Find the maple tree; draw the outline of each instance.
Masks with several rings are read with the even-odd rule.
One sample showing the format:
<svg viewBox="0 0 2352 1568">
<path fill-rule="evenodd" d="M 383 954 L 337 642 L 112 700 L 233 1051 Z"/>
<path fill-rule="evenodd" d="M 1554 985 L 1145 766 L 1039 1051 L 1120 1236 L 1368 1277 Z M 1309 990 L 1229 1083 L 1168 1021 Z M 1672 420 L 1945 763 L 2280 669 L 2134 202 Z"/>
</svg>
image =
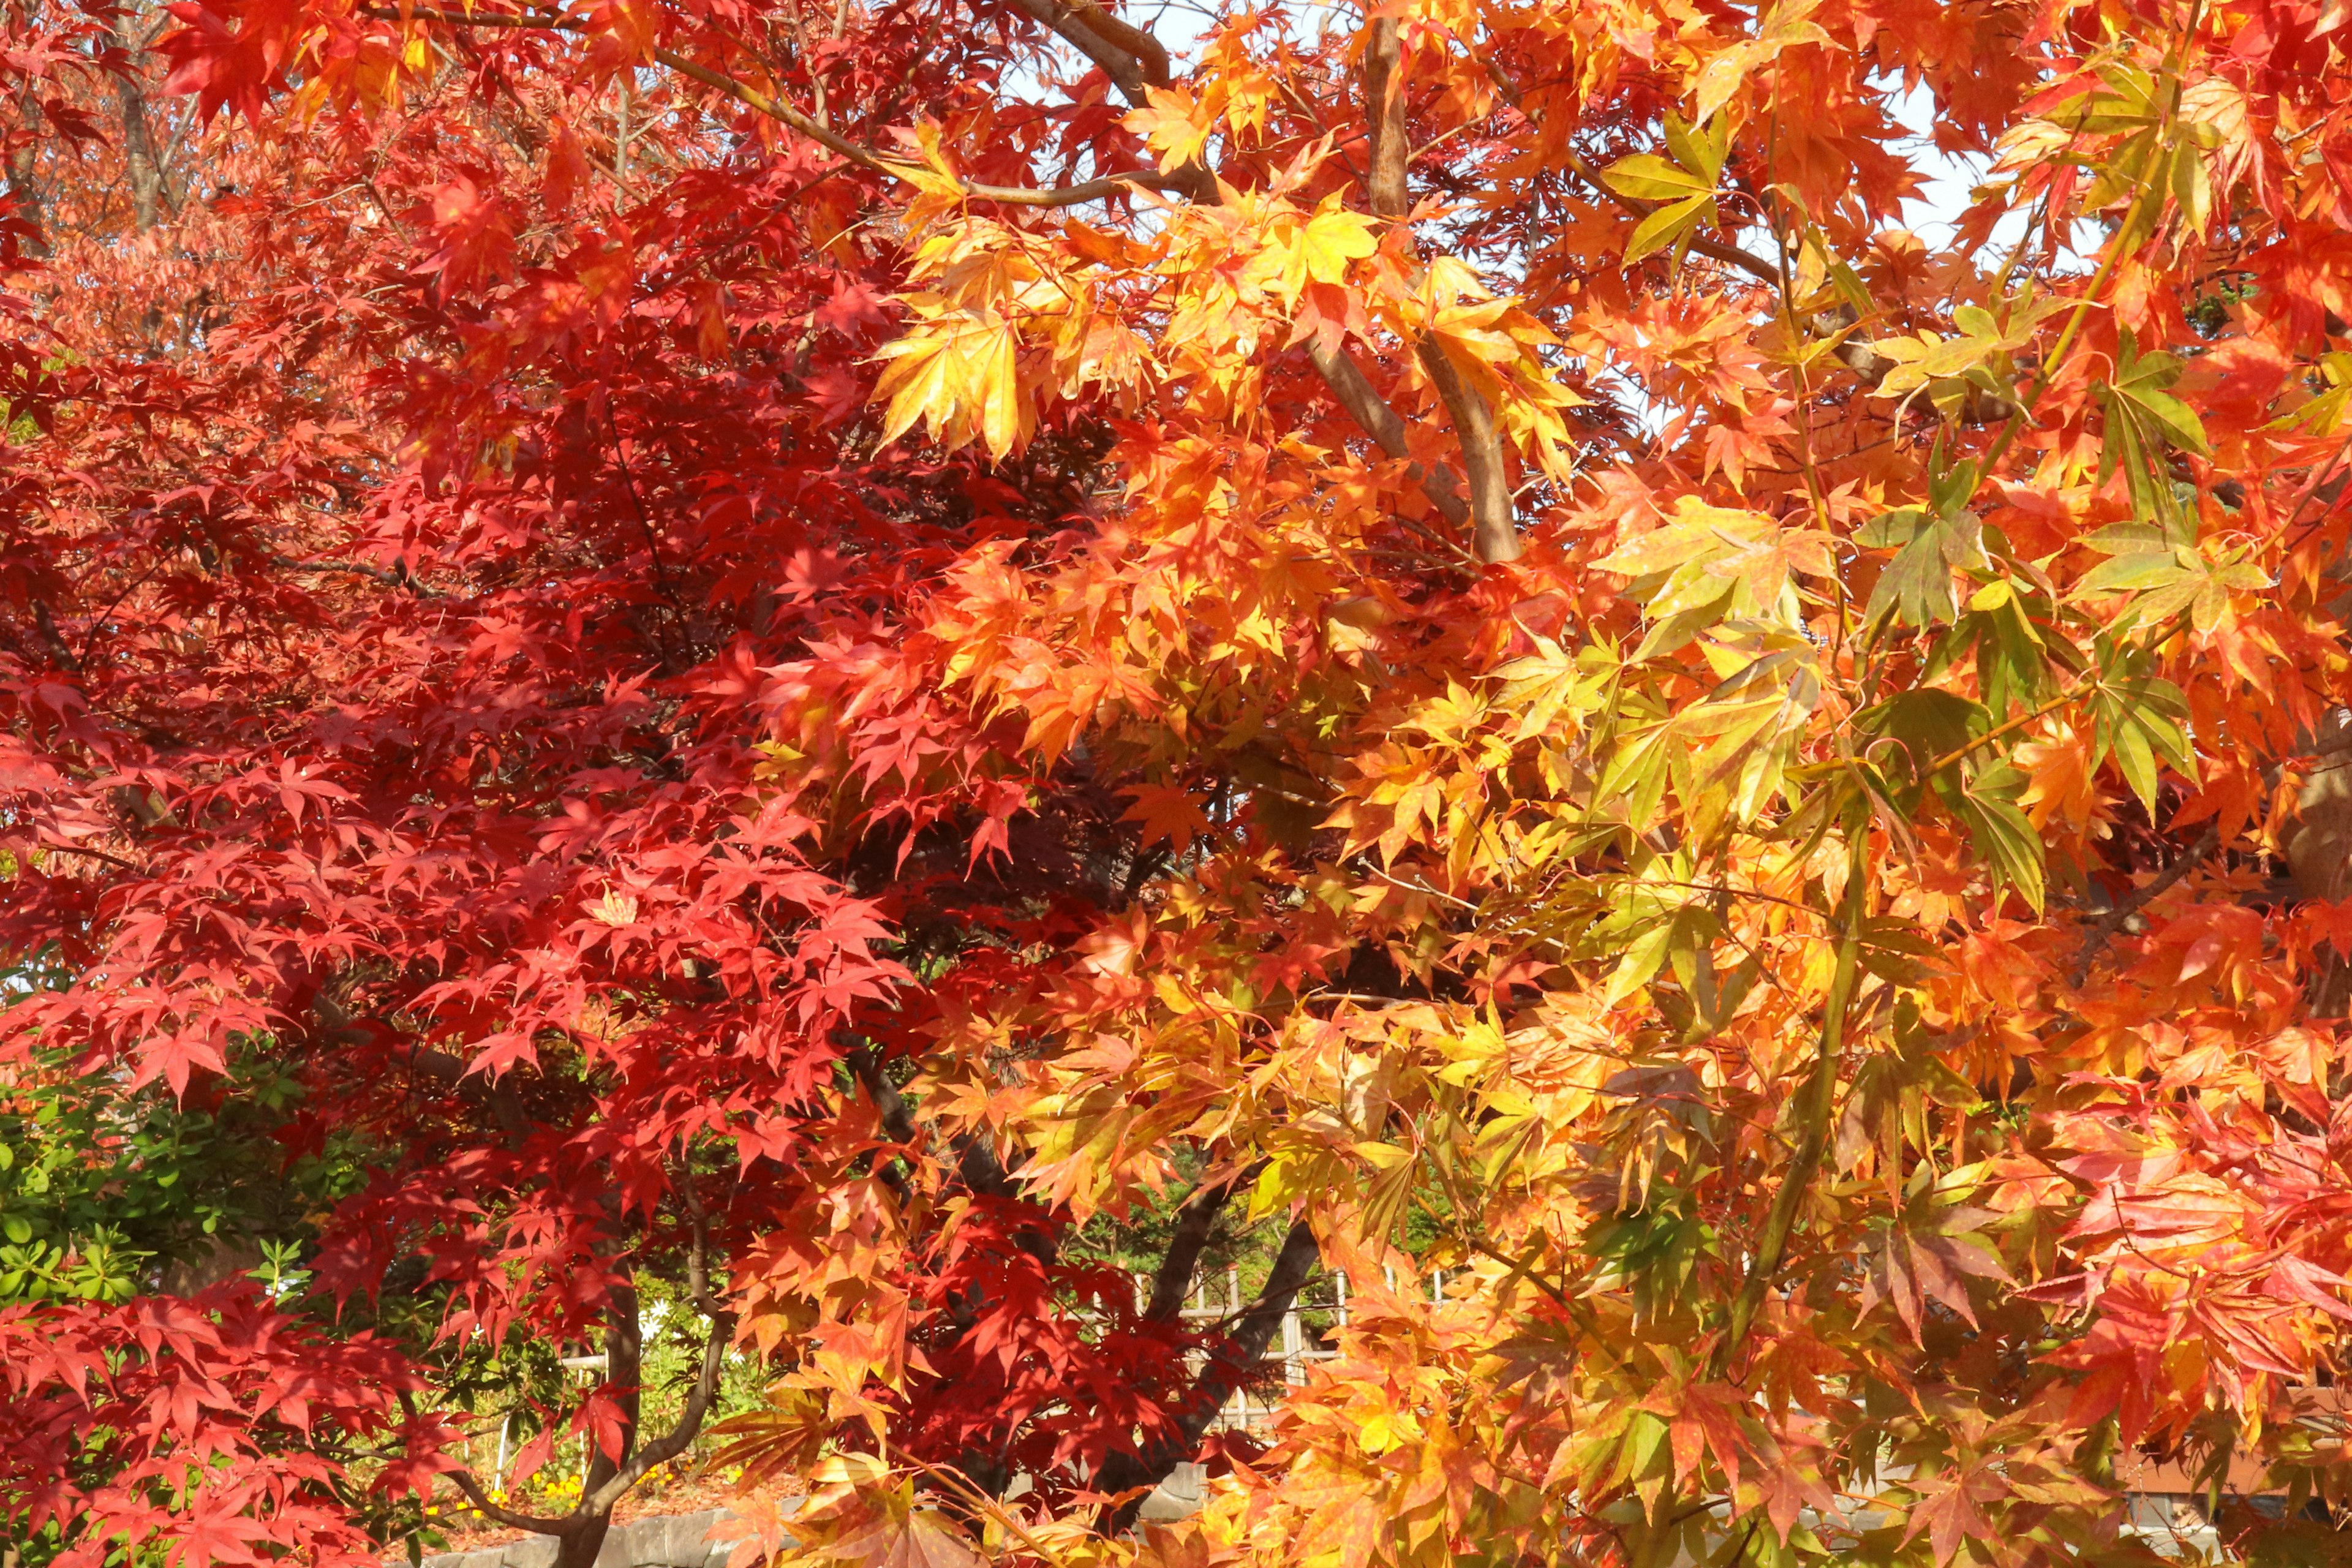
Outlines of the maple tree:
<svg viewBox="0 0 2352 1568">
<path fill-rule="evenodd" d="M 2352 1480 L 2334 1387 L 2352 1293 L 2343 629 L 2352 389 L 2352 14 L 2317 0 L 1816 0 L 1219 8 L 1187 37 L 1093 0 L 407 5 L 338 0 L 183 0 L 163 13 L 22 0 L 6 10 L 0 584 L 0 948 L 14 967 L 0 1022 L 0 1501 L 10 1549 L 65 1563 L 374 1559 L 446 1488 L 593 1562 L 617 1499 L 696 1444 L 819 1484 L 784 1550 L 815 1562 L 1120 1564 L 2149 1562 L 2123 1501 L 2141 1464 L 2266 1476 L 2286 1514 L 2225 1513 L 2222 1551 L 2321 1561 Z M 1255 1438 L 1210 1430 L 1311 1277 L 1348 1272 L 1350 1322 Z M 542 1516 L 468 1469 L 484 1390 L 528 1417 L 525 1476 L 569 1433 L 592 1454 L 577 1506 Z M 1207 1325 L 1180 1313 L 1211 1247 L 1262 1237 L 1244 1309 Z M 1221 1476 L 1197 1519 L 1131 1532 L 1142 1490 L 1204 1455 Z M 653 1423 L 644 1300 L 659 1294 L 690 1374 Z M 1942 157 L 1976 179 L 1940 239 L 1902 225 Z M 593 1384 L 499 1382 L 505 1356 L 602 1352 Z M 772 1386 L 710 1432 L 733 1346 Z"/>
</svg>

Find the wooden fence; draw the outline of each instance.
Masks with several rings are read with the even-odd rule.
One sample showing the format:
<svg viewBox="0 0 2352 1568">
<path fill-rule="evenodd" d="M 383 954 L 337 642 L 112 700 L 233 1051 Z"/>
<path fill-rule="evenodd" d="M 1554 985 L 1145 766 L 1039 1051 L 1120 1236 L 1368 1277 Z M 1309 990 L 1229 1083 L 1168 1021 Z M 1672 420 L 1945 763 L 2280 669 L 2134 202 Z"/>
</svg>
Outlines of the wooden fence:
<svg viewBox="0 0 2352 1568">
<path fill-rule="evenodd" d="M 1314 1323 L 1320 1319 L 1332 1329 L 1346 1327 L 1349 1320 L 1349 1285 L 1345 1272 L 1336 1272 L 1310 1283 L 1285 1313 L 1278 1339 L 1268 1347 L 1265 1361 L 1280 1363 L 1286 1385 L 1304 1384 L 1307 1363 L 1332 1359 L 1339 1352 L 1325 1344 Z M 1247 1310 L 1237 1269 L 1226 1269 L 1222 1302 L 1213 1299 L 1213 1284 L 1201 1282 L 1181 1313 L 1188 1322 L 1230 1321 Z M 1212 1426 L 1215 1430 L 1247 1429 L 1270 1418 L 1272 1406 L 1251 1401 L 1245 1390 L 1236 1391 Z M 1150 1296 L 1150 1277 L 1139 1273 L 1135 1279 L 1139 1311 Z M 1444 1275 L 1440 1271 L 1429 1277 L 1430 1300 L 1443 1301 Z M 1392 1270 L 1388 1282 L 1392 1289 L 1396 1283 Z"/>
</svg>

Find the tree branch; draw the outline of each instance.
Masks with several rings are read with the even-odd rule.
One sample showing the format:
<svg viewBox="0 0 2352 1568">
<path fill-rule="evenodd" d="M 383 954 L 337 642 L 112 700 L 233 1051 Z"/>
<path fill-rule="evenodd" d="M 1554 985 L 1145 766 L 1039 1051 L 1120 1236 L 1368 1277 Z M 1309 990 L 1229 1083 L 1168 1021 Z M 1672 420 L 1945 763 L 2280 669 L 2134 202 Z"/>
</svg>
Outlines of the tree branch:
<svg viewBox="0 0 2352 1568">
<path fill-rule="evenodd" d="M 1155 1273 L 1153 1289 L 1143 1315 L 1148 1321 L 1175 1321 L 1191 1293 L 1200 1255 L 1213 1231 L 1215 1222 L 1234 1194 L 1255 1180 L 1263 1161 L 1223 1182 L 1201 1185 L 1180 1207 L 1167 1251 Z"/>
<path fill-rule="evenodd" d="M 491 1500 L 468 1470 L 463 1468 L 447 1472 L 449 1479 L 477 1512 L 504 1527 L 541 1534 L 562 1536 L 576 1528 L 572 1514 L 558 1519 L 516 1512 Z"/>
<path fill-rule="evenodd" d="M 1515 560 L 1523 552 L 1514 521 L 1514 504 L 1501 439 L 1486 398 L 1463 379 L 1432 333 L 1423 333 L 1415 344 L 1417 356 L 1445 405 L 1460 443 L 1470 482 L 1469 511 L 1473 528 L 1473 550 L 1481 563 L 1493 563 Z"/>
<path fill-rule="evenodd" d="M 135 227 L 142 235 L 156 226 L 169 200 L 146 111 L 144 86 L 138 70 L 146 46 L 139 39 L 136 12 L 126 7 L 115 19 L 115 41 L 125 56 L 125 69 L 115 78 L 114 86 L 121 128 L 127 178 L 131 190 Z"/>
<path fill-rule="evenodd" d="M 451 1481 L 479 1514 L 507 1527 L 568 1540 L 607 1521 L 613 1507 L 645 1476 L 686 1450 L 698 1435 L 717 1394 L 734 1323 L 732 1312 L 718 1310 L 708 1292 L 709 1268 L 707 1219 L 688 1172 L 684 1196 L 693 1220 L 688 1268 L 691 1300 L 710 1321 L 697 1377 L 677 1423 L 661 1438 L 645 1445 L 590 1487 L 572 1510 L 560 1519 L 520 1513 L 493 1503 L 467 1468 L 449 1472 Z M 635 1311 L 635 1292 L 625 1292 L 629 1311 Z"/>
<path fill-rule="evenodd" d="M 1114 1454 L 1105 1462 L 1100 1479 L 1101 1489 L 1115 1494 L 1156 1486 L 1196 1451 L 1208 1425 L 1261 1363 L 1269 1343 L 1319 1258 L 1319 1247 L 1305 1220 L 1293 1223 L 1264 1285 L 1252 1305 L 1235 1322 L 1225 1342 L 1202 1369 L 1175 1423 L 1175 1434 L 1160 1436 L 1138 1454 Z M 1143 1500 L 1139 1495 L 1116 1510 L 1109 1527 L 1114 1535 L 1130 1528 Z"/>
<path fill-rule="evenodd" d="M 308 574 L 356 575 L 389 586 L 403 588 L 416 597 L 428 599 L 446 597 L 446 594 L 416 580 L 406 569 L 404 563 L 395 570 L 388 571 L 359 563 L 322 560 L 306 562 L 278 554 L 269 556 L 270 563 L 286 570 Z"/>
<path fill-rule="evenodd" d="M 1410 152 L 1406 131 L 1406 97 L 1402 68 L 1400 23 L 1392 14 L 1373 18 L 1367 26 L 1363 91 L 1369 147 L 1367 189 L 1373 213 L 1393 220 L 1402 219 L 1408 210 L 1407 172 Z"/>
<path fill-rule="evenodd" d="M 2221 847 L 2219 817 L 2210 821 L 2197 838 L 2152 879 L 2129 890 L 2091 930 L 2077 954 L 2071 983 L 2078 988 L 2083 985 L 2098 953 L 2137 913 L 2168 889 Z"/>
<path fill-rule="evenodd" d="M 861 1046 L 847 1052 L 845 1058 L 874 1103 L 884 1129 L 898 1143 L 911 1147 L 919 1141 L 920 1136 L 906 1100 L 882 1072 L 879 1063 L 869 1049 Z"/>
<path fill-rule="evenodd" d="M 666 48 L 653 48 L 651 57 L 661 65 L 716 89 L 763 115 L 785 124 L 859 167 L 914 184 L 916 165 L 852 142 L 789 104 L 730 76 Z M 958 179 L 955 184 L 965 199 L 1037 208 L 1060 208 L 1100 200 L 1134 186 L 1182 191 L 1191 187 L 1181 175 L 1163 175 L 1149 169 L 1124 172 L 1070 185 L 1043 188 L 1003 186 Z M 415 5 L 404 11 L 363 5 L 357 13 L 373 19 L 394 22 L 421 20 L 456 26 L 485 26 L 551 30 L 576 33 L 591 30 L 575 19 L 558 16 L 453 12 Z"/>
<path fill-rule="evenodd" d="M 723 1368 L 726 1347 L 731 1336 L 734 1315 L 719 1307 L 709 1289 L 708 1220 L 688 1169 L 682 1174 L 681 1192 L 692 1223 L 688 1268 L 690 1300 L 710 1322 L 697 1378 L 676 1425 L 662 1437 L 642 1447 L 604 1483 L 583 1497 L 577 1509 L 604 1515 L 644 1476 L 685 1450 L 698 1434 L 715 1394 Z"/>
<path fill-rule="evenodd" d="M 1405 458 L 1411 454 L 1404 421 L 1381 396 L 1344 349 L 1327 350 L 1312 339 L 1307 345 L 1307 356 L 1341 406 L 1391 458 Z M 1456 528 L 1467 525 L 1471 514 L 1450 473 L 1414 463 L 1407 471 L 1438 511 Z"/>
<path fill-rule="evenodd" d="M 407 1058 L 410 1067 L 463 1097 L 470 1079 L 480 1081 L 489 1108 L 502 1132 L 513 1142 L 520 1145 L 530 1134 L 530 1120 L 506 1075 L 475 1074 L 465 1061 L 450 1053 L 422 1047 L 412 1049 Z M 312 997 L 311 1011 L 324 1026 L 329 1038 L 357 1045 L 366 1037 L 354 1028 L 350 1016 L 322 991 Z"/>
<path fill-rule="evenodd" d="M 1423 331 L 1415 342 L 1416 355 L 1446 409 L 1460 445 L 1470 489 L 1467 512 L 1473 527 L 1473 550 L 1481 563 L 1507 562 L 1520 554 L 1506 455 L 1490 409 L 1484 396 L 1463 378 L 1432 332 Z M 1368 23 L 1363 95 L 1370 145 L 1368 191 L 1374 215 L 1399 223 L 1408 217 L 1407 166 L 1410 159 L 1399 21 L 1385 15 Z"/>
<path fill-rule="evenodd" d="M 1319 1247 L 1305 1219 L 1292 1224 L 1263 1288 L 1227 1336 L 1227 1344 L 1209 1360 L 1197 1380 L 1191 1405 L 1180 1421 L 1189 1443 L 1196 1444 L 1226 1400 L 1246 1382 L 1260 1362 L 1298 1292 L 1320 1258 Z"/>
<path fill-rule="evenodd" d="M 1084 16 L 1088 25 L 1116 45 L 1134 56 L 1148 85 L 1165 88 L 1172 82 L 1171 60 L 1166 49 L 1153 35 L 1114 16 L 1096 0 L 1075 0 L 1069 8 Z"/>
<path fill-rule="evenodd" d="M 2220 822 L 2218 816 L 2173 860 L 2147 883 L 2135 887 L 2095 924 L 2086 936 L 2073 970 L 2072 984 L 2078 988 L 2084 983 L 2099 952 L 2123 930 L 2131 919 L 2221 848 Z M 2275 787 L 2290 762 L 2324 760 L 2352 750 L 2352 721 L 2265 767 L 2262 774 L 2266 787 Z M 2287 853 L 2291 868 L 2294 857 L 2291 839 Z"/>
<path fill-rule="evenodd" d="M 1076 47 L 1107 74 L 1131 103 L 1140 107 L 1148 103 L 1147 87 L 1150 85 L 1142 58 L 1133 47 L 1107 36 L 1115 29 L 1140 39 L 1147 36 L 1092 6 L 1082 11 L 1055 0 L 1013 0 L 1013 5 Z M 1163 49 L 1159 54 L 1160 86 L 1166 85 L 1167 58 Z"/>
<path fill-rule="evenodd" d="M 845 1060 L 875 1102 L 886 1130 L 898 1142 L 911 1147 L 922 1138 L 908 1103 L 882 1072 L 878 1060 L 863 1047 L 848 1051 Z M 984 1139 L 965 1135 L 950 1140 L 957 1157 L 957 1173 L 966 1186 L 975 1193 L 1011 1203 L 1022 1197 L 1019 1185 Z M 1017 1245 L 1043 1263 L 1052 1263 L 1059 1248 L 1049 1234 L 1033 1226 L 1022 1226 L 1016 1233 Z"/>
</svg>

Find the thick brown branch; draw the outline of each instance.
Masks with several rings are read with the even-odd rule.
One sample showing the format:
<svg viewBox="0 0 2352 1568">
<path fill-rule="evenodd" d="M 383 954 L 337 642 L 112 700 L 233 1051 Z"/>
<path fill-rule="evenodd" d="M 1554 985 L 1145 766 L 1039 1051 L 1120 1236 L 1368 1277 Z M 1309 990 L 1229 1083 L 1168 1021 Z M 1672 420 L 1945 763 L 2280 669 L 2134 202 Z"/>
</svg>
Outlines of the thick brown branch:
<svg viewBox="0 0 2352 1568">
<path fill-rule="evenodd" d="M 1393 15 L 1378 17 L 1368 24 L 1364 62 L 1364 103 L 1369 147 L 1368 194 L 1374 214 L 1391 220 L 1402 219 L 1408 209 L 1407 170 L 1410 156 L 1406 123 L 1406 94 L 1402 70 L 1400 23 Z"/>
<path fill-rule="evenodd" d="M 1106 36 L 1111 29 L 1102 26 L 1107 20 L 1129 34 L 1137 31 L 1089 6 L 1084 12 L 1055 0 L 1012 0 L 1017 8 L 1037 20 L 1075 47 L 1106 73 L 1132 104 L 1146 104 L 1148 80 L 1140 57 L 1132 49 Z M 1160 57 L 1164 83 L 1165 52 Z"/>
<path fill-rule="evenodd" d="M 688 1258 L 689 1300 L 709 1322 L 700 1366 L 677 1422 L 662 1437 L 642 1447 L 599 1485 L 593 1484 L 579 1508 L 605 1515 L 625 1493 L 648 1472 L 683 1452 L 698 1436 L 717 1392 L 735 1318 L 719 1306 L 709 1289 L 709 1225 L 689 1167 L 681 1173 L 680 1191 L 690 1218 L 691 1238 Z"/>
<path fill-rule="evenodd" d="M 1165 47 L 1150 32 L 1127 23 L 1093 0 L 1077 0 L 1070 8 L 1083 16 L 1089 26 L 1111 42 L 1135 56 L 1148 85 L 1165 88 L 1172 82 L 1171 60 Z"/>
<path fill-rule="evenodd" d="M 501 1131 L 515 1144 L 522 1143 L 531 1131 L 529 1118 L 507 1075 L 475 1074 L 465 1061 L 451 1054 L 421 1047 L 412 1051 L 407 1058 L 412 1069 L 463 1095 L 477 1084 Z M 355 1045 L 366 1037 L 352 1026 L 352 1020 L 335 1002 L 322 992 L 312 999 L 312 1012 L 324 1027 L 327 1037 Z"/>
<path fill-rule="evenodd" d="M 1446 409 L 1459 443 L 1469 484 L 1467 512 L 1472 524 L 1474 552 L 1482 563 L 1509 562 L 1520 554 L 1505 450 L 1486 397 L 1465 381 L 1432 333 L 1423 332 L 1415 342 L 1416 355 Z M 1364 102 L 1369 144 L 1368 193 L 1374 214 L 1393 222 L 1403 222 L 1409 212 L 1407 169 L 1410 159 L 1399 21 L 1387 15 L 1368 23 L 1364 70 Z"/>
<path fill-rule="evenodd" d="M 573 1527 L 571 1515 L 556 1518 L 534 1515 L 511 1510 L 493 1501 L 467 1469 L 449 1471 L 449 1479 L 475 1510 L 485 1518 L 506 1528 L 549 1535 L 562 1535 Z"/>
<path fill-rule="evenodd" d="M 121 128 L 126 174 L 132 197 L 135 226 L 142 234 L 152 229 L 160 220 L 168 196 L 147 115 L 144 85 L 136 73 L 143 49 L 135 12 L 125 8 L 115 20 L 116 40 L 127 58 L 129 68 L 114 81 Z"/>
<path fill-rule="evenodd" d="M 1213 1231 L 1215 1222 L 1234 1194 L 1254 1180 L 1261 1165 L 1255 1165 L 1226 1181 L 1204 1184 L 1191 1194 L 1178 1211 L 1170 1243 L 1155 1273 L 1152 1291 L 1143 1316 L 1150 1321 L 1176 1321 L 1192 1291 L 1200 1256 Z"/>
<path fill-rule="evenodd" d="M 1403 458 L 1411 452 L 1403 419 L 1381 396 L 1344 349 L 1327 350 L 1312 341 L 1307 347 L 1308 357 L 1341 406 L 1391 458 Z M 1471 514 L 1451 474 L 1443 469 L 1427 469 L 1416 462 L 1409 472 L 1431 502 L 1448 521 L 1458 527 L 1466 525 Z"/>
<path fill-rule="evenodd" d="M 63 637 L 49 605 L 46 600 L 37 595 L 30 598 L 36 629 L 60 668 L 76 675 L 83 674 L 83 662 Z"/>
<path fill-rule="evenodd" d="M 1252 1377 L 1298 1292 L 1320 1258 L 1319 1246 L 1304 1219 L 1293 1223 L 1261 1291 L 1230 1331 L 1227 1345 L 1203 1367 L 1181 1422 L 1188 1441 L 1195 1445 L 1228 1398 Z"/>
<path fill-rule="evenodd" d="M 1249 1381 L 1319 1258 L 1319 1247 L 1305 1220 L 1294 1223 L 1257 1297 L 1230 1329 L 1225 1344 L 1202 1367 L 1176 1421 L 1176 1432 L 1161 1436 L 1138 1455 L 1114 1454 L 1103 1467 L 1100 1489 L 1115 1494 L 1157 1485 L 1195 1452 L 1208 1426 L 1237 1389 Z M 1110 1523 L 1114 1534 L 1129 1527 L 1141 1505 L 1139 1497 L 1120 1507 Z"/>
<path fill-rule="evenodd" d="M 1460 442 L 1470 483 L 1469 512 L 1473 522 L 1473 551 L 1483 563 L 1515 561 L 1522 552 L 1514 520 L 1514 507 L 1503 445 L 1485 396 L 1465 381 L 1432 335 L 1424 333 L 1415 345 L 1417 354 L 1449 414 Z"/>
<path fill-rule="evenodd" d="M 274 553 L 269 559 L 272 564 L 286 570 L 308 574 L 356 575 L 383 585 L 401 588 L 419 598 L 439 598 L 446 596 L 442 591 L 432 588 L 414 578 L 404 567 L 390 571 L 359 563 L 327 560 L 302 561 Z"/>
<path fill-rule="evenodd" d="M 881 1071 L 881 1066 L 869 1050 L 860 1047 L 849 1052 L 845 1059 L 876 1104 L 885 1130 L 896 1141 L 910 1148 L 921 1139 L 909 1105 Z M 958 1176 L 973 1192 L 1010 1203 L 1022 1197 L 1020 1185 L 984 1138 L 966 1135 L 952 1139 Z M 1020 1226 L 1015 1242 L 1041 1262 L 1049 1263 L 1057 1256 L 1058 1245 L 1050 1233 L 1034 1226 Z"/>
</svg>

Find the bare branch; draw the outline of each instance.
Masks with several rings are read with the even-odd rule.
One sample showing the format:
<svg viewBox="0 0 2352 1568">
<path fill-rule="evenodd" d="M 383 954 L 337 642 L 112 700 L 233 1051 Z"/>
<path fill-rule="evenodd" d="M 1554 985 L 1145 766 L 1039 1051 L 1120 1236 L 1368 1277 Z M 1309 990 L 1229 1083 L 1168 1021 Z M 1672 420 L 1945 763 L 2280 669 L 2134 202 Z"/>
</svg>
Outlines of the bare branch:
<svg viewBox="0 0 2352 1568">
<path fill-rule="evenodd" d="M 1424 333 L 1415 344 L 1417 355 L 1446 407 L 1460 442 L 1470 481 L 1469 512 L 1473 522 L 1473 551 L 1483 563 L 1516 560 L 1523 552 L 1514 521 L 1514 504 L 1501 438 L 1485 397 L 1464 379 L 1432 334 Z"/>
<path fill-rule="evenodd" d="M 157 226 L 170 199 L 147 115 L 144 84 L 136 72 L 146 46 L 140 39 L 136 12 L 126 7 L 115 19 L 115 40 L 125 54 L 129 68 L 116 77 L 114 84 L 122 132 L 122 147 L 133 205 L 135 226 L 143 234 Z"/>
<path fill-rule="evenodd" d="M 459 1469 L 448 1472 L 449 1479 L 477 1512 L 502 1526 L 540 1534 L 562 1535 L 581 1527 L 575 1522 L 577 1511 L 559 1519 L 522 1513 L 509 1510 L 491 1500 L 468 1470 Z"/>
<path fill-rule="evenodd" d="M 2078 953 L 2072 978 L 2074 986 L 2082 986 L 2098 952 L 2137 913 L 2173 886 L 2221 847 L 2219 818 L 2210 821 L 2203 831 L 2176 859 L 2147 882 L 2134 888 L 2092 928 Z"/>
<path fill-rule="evenodd" d="M 1408 210 L 1407 170 L 1410 153 L 1406 126 L 1406 95 L 1402 72 L 1400 24 L 1393 15 L 1378 17 L 1368 24 L 1364 69 L 1364 94 L 1369 145 L 1368 193 L 1374 214 L 1394 220 L 1402 218 Z"/>
<path fill-rule="evenodd" d="M 574 1511 L 604 1516 L 643 1477 L 685 1450 L 698 1435 L 717 1392 L 734 1324 L 734 1314 L 725 1310 L 712 1311 L 698 1303 L 710 1321 L 697 1377 L 676 1425 L 665 1436 L 638 1448 L 633 1457 L 599 1487 L 584 1496 Z M 698 1213 L 689 1268 L 693 1277 L 702 1277 L 707 1267 L 705 1229 Z"/>
<path fill-rule="evenodd" d="M 845 1058 L 876 1106 L 885 1131 L 898 1142 L 911 1147 L 920 1139 L 907 1101 L 883 1073 L 879 1063 L 869 1049 L 860 1047 L 850 1050 Z"/>
<path fill-rule="evenodd" d="M 1403 419 L 1383 400 L 1344 349 L 1328 350 L 1311 340 L 1307 345 L 1308 357 L 1342 407 L 1391 458 L 1405 458 L 1411 452 Z M 1425 469 L 1416 462 L 1408 472 L 1446 521 L 1458 527 L 1466 525 L 1471 515 L 1451 474 L 1443 469 Z"/>
<path fill-rule="evenodd" d="M 1141 62 L 1133 51 L 1108 39 L 1098 25 L 1105 17 L 1090 9 L 1086 15 L 1055 0 L 1012 0 L 1015 6 L 1061 37 L 1102 68 L 1131 103 L 1145 104 L 1147 83 Z"/>
</svg>

